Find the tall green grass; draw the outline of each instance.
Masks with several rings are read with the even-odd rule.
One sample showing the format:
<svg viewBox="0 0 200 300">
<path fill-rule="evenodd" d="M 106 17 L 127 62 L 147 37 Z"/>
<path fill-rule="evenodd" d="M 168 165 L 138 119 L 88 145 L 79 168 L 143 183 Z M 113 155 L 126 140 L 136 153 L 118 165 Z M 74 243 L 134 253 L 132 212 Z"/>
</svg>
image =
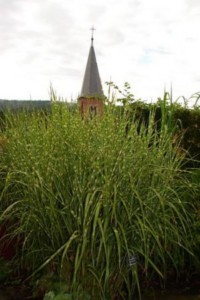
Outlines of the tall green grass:
<svg viewBox="0 0 200 300">
<path fill-rule="evenodd" d="M 5 175 L 5 182 L 1 197 L 2 213 L 0 218 L 14 220 L 18 225 L 14 233 L 23 237 L 22 254 L 22 262 L 36 272 L 43 269 L 47 272 L 52 270 L 59 274 L 66 284 L 68 292 L 80 293 L 77 299 L 81 299 L 81 292 L 85 291 L 94 299 L 132 299 L 135 291 L 140 291 L 141 280 L 149 280 L 156 274 L 163 281 L 167 273 L 171 269 L 179 270 L 185 266 L 184 256 L 190 254 L 190 230 L 192 222 L 189 212 L 193 208 L 185 195 L 190 185 L 181 170 L 182 154 L 174 143 L 172 131 L 166 129 L 167 124 L 162 126 L 159 132 L 155 130 L 154 111 L 151 111 L 148 125 L 142 124 L 129 116 L 126 111 L 120 114 L 115 113 L 115 108 L 106 107 L 104 115 L 90 120 L 82 120 L 78 112 L 69 112 L 67 108 L 55 102 L 49 115 L 38 113 L 24 113 L 6 116 L 5 133 L 8 141 L 6 150 L 1 159 L 1 168 Z M 135 256 L 137 261 L 131 265 L 128 261 Z"/>
</svg>

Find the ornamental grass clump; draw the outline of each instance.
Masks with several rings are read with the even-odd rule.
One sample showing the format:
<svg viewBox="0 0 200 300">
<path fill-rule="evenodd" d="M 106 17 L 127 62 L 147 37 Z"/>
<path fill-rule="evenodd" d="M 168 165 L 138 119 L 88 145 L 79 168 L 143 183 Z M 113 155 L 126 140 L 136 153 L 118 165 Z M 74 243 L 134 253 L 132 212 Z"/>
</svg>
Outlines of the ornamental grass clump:
<svg viewBox="0 0 200 300">
<path fill-rule="evenodd" d="M 8 141 L 5 154 L 1 158 L 1 165 L 5 173 L 5 183 L 1 198 L 2 211 L 1 218 L 13 219 L 18 224 L 13 234 L 23 236 L 21 248 L 22 263 L 30 268 L 34 274 L 42 270 L 46 272 L 53 271 L 63 279 L 68 293 L 76 293 L 78 300 L 83 291 L 93 299 L 132 299 L 135 291 L 140 291 L 140 277 L 149 281 L 155 274 L 163 280 L 170 269 L 180 270 L 184 265 L 183 256 L 190 252 L 188 238 L 190 234 L 191 218 L 188 211 L 192 206 L 184 196 L 189 184 L 181 172 L 182 159 L 177 146 L 172 143 L 173 136 L 169 130 L 155 131 L 154 110 L 150 114 L 148 125 L 143 124 L 132 117 L 125 111 L 120 114 L 115 112 L 115 108 L 106 107 L 103 117 L 96 117 L 91 120 L 81 118 L 78 112 L 70 112 L 67 107 L 55 102 L 49 115 L 35 112 L 7 115 L 4 133 Z"/>
</svg>

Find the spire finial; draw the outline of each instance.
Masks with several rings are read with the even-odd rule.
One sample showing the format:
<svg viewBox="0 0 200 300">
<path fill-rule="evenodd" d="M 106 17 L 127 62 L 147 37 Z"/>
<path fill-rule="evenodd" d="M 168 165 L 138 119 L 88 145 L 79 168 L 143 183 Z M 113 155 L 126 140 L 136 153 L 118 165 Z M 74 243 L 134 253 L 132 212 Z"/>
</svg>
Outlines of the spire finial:
<svg viewBox="0 0 200 300">
<path fill-rule="evenodd" d="M 93 43 L 94 37 L 93 39 L 94 33 L 94 31 L 96 30 L 93 25 L 90 30 L 92 31 L 91 40 L 91 44 L 93 47 Z"/>
</svg>

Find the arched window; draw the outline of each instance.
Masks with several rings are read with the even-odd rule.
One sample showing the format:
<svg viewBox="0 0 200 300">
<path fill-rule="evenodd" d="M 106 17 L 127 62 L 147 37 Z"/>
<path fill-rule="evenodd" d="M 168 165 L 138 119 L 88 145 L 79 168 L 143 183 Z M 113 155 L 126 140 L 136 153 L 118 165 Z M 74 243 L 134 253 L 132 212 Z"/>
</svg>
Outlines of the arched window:
<svg viewBox="0 0 200 300">
<path fill-rule="evenodd" d="M 97 115 L 97 107 L 95 106 L 90 106 L 89 109 L 89 113 L 90 119 L 91 119 Z"/>
</svg>

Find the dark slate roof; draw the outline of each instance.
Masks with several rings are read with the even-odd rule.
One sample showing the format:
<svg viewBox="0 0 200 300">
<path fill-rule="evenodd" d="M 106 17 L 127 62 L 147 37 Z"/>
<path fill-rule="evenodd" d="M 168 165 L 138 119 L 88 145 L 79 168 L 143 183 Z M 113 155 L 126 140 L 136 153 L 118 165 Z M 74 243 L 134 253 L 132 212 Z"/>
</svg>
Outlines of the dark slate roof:
<svg viewBox="0 0 200 300">
<path fill-rule="evenodd" d="M 80 97 L 92 97 L 90 96 L 99 97 L 103 97 L 103 92 L 100 78 L 97 63 L 94 48 L 92 42 L 90 49 L 87 63 L 81 91 Z"/>
</svg>

